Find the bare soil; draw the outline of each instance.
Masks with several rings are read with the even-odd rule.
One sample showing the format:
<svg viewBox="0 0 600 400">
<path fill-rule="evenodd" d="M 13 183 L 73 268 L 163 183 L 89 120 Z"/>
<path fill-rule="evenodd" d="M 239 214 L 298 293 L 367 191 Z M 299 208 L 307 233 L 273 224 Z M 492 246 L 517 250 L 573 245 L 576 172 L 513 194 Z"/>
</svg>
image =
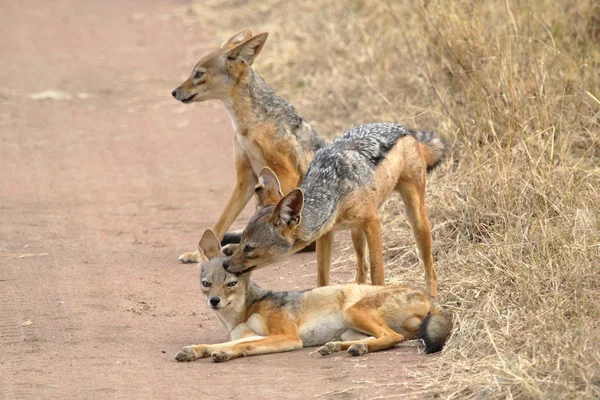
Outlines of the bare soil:
<svg viewBox="0 0 600 400">
<path fill-rule="evenodd" d="M 225 203 L 233 181 L 232 126 L 220 102 L 183 106 L 170 97 L 170 91 L 177 86 L 204 52 L 214 44 L 213 31 L 185 21 L 189 2 L 59 0 L 51 2 L 2 2 L 0 10 L 0 176 L 0 399 L 35 398 L 158 398 L 193 397 L 211 399 L 250 398 L 406 398 L 410 369 L 429 368 L 432 358 L 419 354 L 415 346 L 402 346 L 386 352 L 353 358 L 345 354 L 323 358 L 311 348 L 302 351 L 241 359 L 219 365 L 204 360 L 177 364 L 172 356 L 184 345 L 227 340 L 227 333 L 200 296 L 197 266 L 179 264 L 178 254 L 193 249 L 203 229 L 211 226 Z M 292 290 L 311 287 L 315 281 L 314 254 L 299 254 L 284 263 L 255 272 L 255 280 L 264 287 Z M 351 264 L 338 266 L 333 279 L 348 280 L 352 275 Z M 234 228 L 242 227 L 251 214 L 251 206 L 243 214 Z M 419 397 L 419 392 L 411 392 L 407 398 Z"/>
</svg>

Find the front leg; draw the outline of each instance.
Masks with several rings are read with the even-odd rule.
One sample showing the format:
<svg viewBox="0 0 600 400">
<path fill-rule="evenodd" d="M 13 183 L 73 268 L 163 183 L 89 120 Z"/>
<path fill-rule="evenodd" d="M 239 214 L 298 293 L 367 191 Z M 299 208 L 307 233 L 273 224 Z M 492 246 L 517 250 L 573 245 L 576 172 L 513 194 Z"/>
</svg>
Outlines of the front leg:
<svg viewBox="0 0 600 400">
<path fill-rule="evenodd" d="M 354 249 L 355 249 L 357 259 L 356 278 L 356 283 L 361 284 L 365 284 L 367 279 L 367 274 L 369 270 L 369 262 L 367 248 L 367 240 L 364 231 L 360 229 L 352 229 L 351 234 Z"/>
<path fill-rule="evenodd" d="M 206 344 L 192 345 L 183 347 L 175 356 L 176 360 L 181 362 L 186 361 L 193 361 L 202 358 L 209 357 L 214 352 L 225 351 L 238 344 L 251 341 L 257 341 L 264 338 L 263 336 L 253 335 L 255 336 L 250 336 L 240 339 L 218 344 L 214 344 L 210 345 Z"/>
<path fill-rule="evenodd" d="M 213 227 L 213 230 L 220 241 L 223 238 L 224 234 L 246 205 L 254 193 L 254 188 L 257 182 L 257 178 L 252 169 L 249 161 L 243 150 L 234 141 L 236 176 L 236 182 L 231 194 L 228 202 L 223 212 Z M 178 259 L 184 263 L 196 263 L 200 262 L 200 255 L 197 249 L 196 251 L 183 253 Z"/>
<path fill-rule="evenodd" d="M 303 348 L 302 340 L 296 335 L 276 334 L 257 340 L 249 341 L 222 348 L 211 353 L 212 360 L 215 362 L 223 362 L 242 357 L 257 355 L 276 353 L 291 351 Z"/>
<path fill-rule="evenodd" d="M 333 244 L 334 240 L 334 232 L 330 231 L 325 234 L 316 240 L 318 277 L 317 278 L 319 287 L 323 286 L 327 286 L 329 282 L 329 275 L 332 257 Z"/>
<path fill-rule="evenodd" d="M 220 217 L 214 226 L 213 230 L 220 241 L 223 238 L 224 234 L 246 205 L 254 193 L 255 187 L 257 183 L 257 177 L 252 169 L 249 158 L 242 147 L 238 145 L 237 141 L 234 141 L 234 150 L 236 174 L 236 183 L 231 194 L 228 202 Z"/>
</svg>

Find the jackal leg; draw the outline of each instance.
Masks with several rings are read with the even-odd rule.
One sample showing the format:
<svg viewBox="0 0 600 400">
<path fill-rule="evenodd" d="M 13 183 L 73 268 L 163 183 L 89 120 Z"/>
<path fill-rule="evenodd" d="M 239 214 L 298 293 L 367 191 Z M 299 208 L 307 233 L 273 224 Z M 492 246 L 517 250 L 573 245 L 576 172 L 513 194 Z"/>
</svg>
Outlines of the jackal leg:
<svg viewBox="0 0 600 400">
<path fill-rule="evenodd" d="M 425 272 L 426 290 L 427 294 L 437 300 L 437 277 L 432 255 L 432 242 L 430 226 L 427 212 L 425 206 L 425 182 L 423 178 L 423 182 L 413 182 L 415 181 L 402 182 L 397 188 L 404 202 L 408 219 L 412 228 L 419 251 L 424 264 Z"/>
<path fill-rule="evenodd" d="M 210 357 L 213 352 L 225 351 L 238 344 L 252 341 L 256 341 L 265 338 L 262 336 L 257 336 L 255 333 L 254 336 L 250 336 L 227 342 L 216 344 L 204 344 L 185 346 L 175 355 L 175 359 L 180 362 L 187 361 L 193 361 L 200 358 Z"/>
<path fill-rule="evenodd" d="M 355 249 L 357 260 L 356 283 L 362 284 L 366 283 L 367 277 L 367 273 L 369 269 L 369 263 L 367 251 L 367 240 L 364 232 L 360 229 L 352 229 L 351 234 L 354 249 Z"/>
<path fill-rule="evenodd" d="M 371 285 L 385 285 L 384 276 L 382 248 L 381 224 L 375 208 L 375 215 L 367 220 L 364 226 L 364 231 L 368 245 L 369 259 L 371 278 Z"/>
<path fill-rule="evenodd" d="M 240 229 L 238 230 L 226 232 L 221 240 L 221 245 L 224 246 L 230 244 L 239 244 L 243 230 L 244 229 Z"/>
<path fill-rule="evenodd" d="M 231 341 L 217 344 L 204 344 L 185 346 L 175 355 L 175 359 L 180 362 L 185 361 L 193 361 L 200 358 L 210 357 L 213 352 L 220 351 L 227 349 L 236 344 L 263 339 L 265 336 L 258 335 L 254 330 L 250 329 L 246 323 L 241 323 L 234 328 L 230 333 L 230 340 Z M 250 317 L 251 320 L 254 317 Z"/>
<path fill-rule="evenodd" d="M 222 362 L 241 357 L 265 354 L 284 352 L 300 349 L 304 346 L 298 335 L 278 334 L 255 340 L 236 343 L 229 347 L 223 347 L 218 350 L 211 353 L 212 360 L 215 362 Z"/>
<path fill-rule="evenodd" d="M 228 202 L 220 217 L 212 229 L 220 241 L 222 239 L 226 231 L 237 217 L 253 195 L 257 181 L 257 177 L 254 173 L 246 156 L 240 148 L 234 142 L 236 174 L 236 183 L 233 189 Z M 185 263 L 196 263 L 200 261 L 200 256 L 197 250 L 196 251 L 184 253 L 178 259 Z"/>
<path fill-rule="evenodd" d="M 329 282 L 329 275 L 331 263 L 333 246 L 334 238 L 334 232 L 330 231 L 322 236 L 316 241 L 318 277 L 318 286 L 327 286 Z"/>
<path fill-rule="evenodd" d="M 368 335 L 373 336 L 365 339 L 350 341 L 330 342 L 326 344 L 318 350 L 321 355 L 328 355 L 332 353 L 347 350 L 349 354 L 356 356 L 387 349 L 404 340 L 404 337 L 391 329 L 382 318 L 373 315 L 377 310 L 371 307 L 360 306 L 360 302 L 345 310 L 345 318 L 350 328 Z"/>
<path fill-rule="evenodd" d="M 218 221 L 214 225 L 213 229 L 218 239 L 222 239 L 226 231 L 237 217 L 253 195 L 257 182 L 257 178 L 252 169 L 248 160 L 241 150 L 236 148 L 236 152 L 242 152 L 236 155 L 236 183 L 233 189 L 228 202 Z"/>
</svg>

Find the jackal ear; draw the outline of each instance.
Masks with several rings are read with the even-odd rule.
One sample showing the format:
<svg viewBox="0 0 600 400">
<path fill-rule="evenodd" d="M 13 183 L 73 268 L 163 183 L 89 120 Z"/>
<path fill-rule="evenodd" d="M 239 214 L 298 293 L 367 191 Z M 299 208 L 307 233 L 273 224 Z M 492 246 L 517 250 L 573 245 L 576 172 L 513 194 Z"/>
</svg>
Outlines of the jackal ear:
<svg viewBox="0 0 600 400">
<path fill-rule="evenodd" d="M 221 45 L 220 48 L 224 50 L 228 50 L 241 43 L 251 38 L 253 33 L 251 29 L 243 29 L 245 30 L 240 31 L 235 34 Z"/>
<path fill-rule="evenodd" d="M 208 259 L 215 257 L 217 257 L 221 255 L 220 243 L 215 234 L 211 229 L 207 229 L 203 234 L 198 244 L 198 250 L 202 256 Z"/>
<path fill-rule="evenodd" d="M 252 37 L 249 39 L 229 49 L 226 53 L 229 60 L 234 61 L 238 61 L 240 60 L 245 62 L 249 65 L 251 65 L 262 49 L 269 33 L 264 32 Z"/>
<path fill-rule="evenodd" d="M 263 167 L 258 177 L 258 182 L 254 189 L 258 199 L 258 206 L 262 208 L 263 207 L 275 205 L 280 201 L 283 196 L 280 185 L 280 183 L 275 173 L 268 167 Z"/>
<path fill-rule="evenodd" d="M 301 214 L 304 203 L 304 196 L 302 190 L 298 188 L 296 188 L 280 200 L 272 213 L 272 217 L 275 223 L 284 226 L 293 227 L 299 225 L 301 220 Z"/>
</svg>

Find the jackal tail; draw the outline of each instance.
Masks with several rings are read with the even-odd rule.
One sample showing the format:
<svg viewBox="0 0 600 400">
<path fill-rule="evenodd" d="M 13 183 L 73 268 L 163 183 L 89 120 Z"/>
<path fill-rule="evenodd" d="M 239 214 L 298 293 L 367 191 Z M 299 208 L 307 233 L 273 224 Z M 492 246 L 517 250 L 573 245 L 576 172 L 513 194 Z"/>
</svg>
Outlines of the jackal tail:
<svg viewBox="0 0 600 400">
<path fill-rule="evenodd" d="M 433 303 L 431 310 L 422 322 L 419 329 L 418 338 L 423 340 L 425 344 L 425 353 L 428 354 L 434 353 L 440 351 L 443 347 L 452 329 L 452 320 L 451 316 L 443 311 L 437 303 Z"/>
<path fill-rule="evenodd" d="M 447 148 L 446 141 L 442 138 L 436 136 L 432 131 L 417 131 L 415 132 L 411 132 L 412 136 L 420 143 L 424 154 L 427 165 L 427 172 L 428 172 L 435 168 L 444 158 Z"/>
</svg>

